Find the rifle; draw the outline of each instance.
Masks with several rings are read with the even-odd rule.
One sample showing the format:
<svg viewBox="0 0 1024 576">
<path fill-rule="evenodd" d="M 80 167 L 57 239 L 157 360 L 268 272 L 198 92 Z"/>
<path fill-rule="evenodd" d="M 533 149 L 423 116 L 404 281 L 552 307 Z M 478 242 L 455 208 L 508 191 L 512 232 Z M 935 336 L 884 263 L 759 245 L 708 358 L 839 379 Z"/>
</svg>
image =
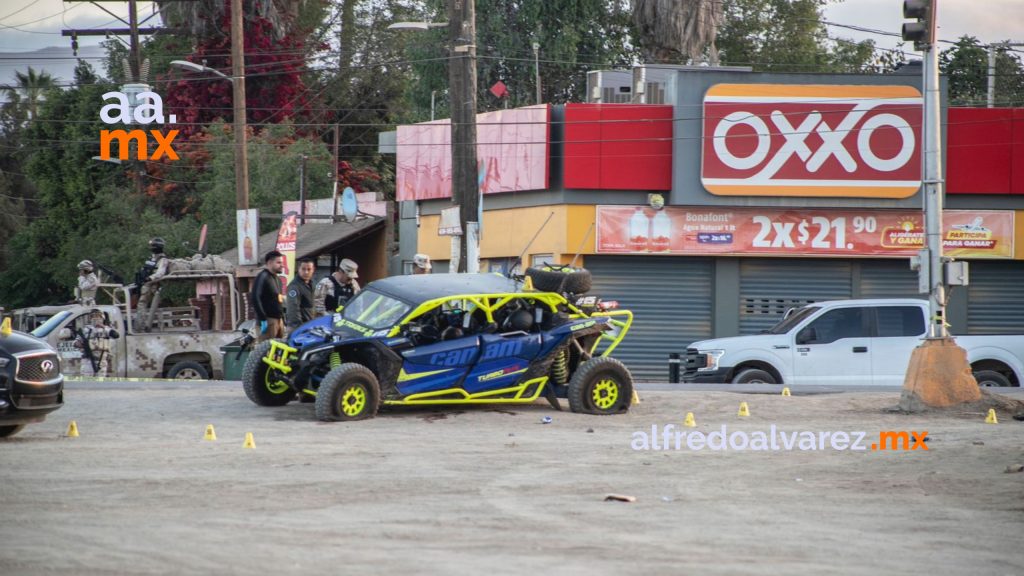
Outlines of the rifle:
<svg viewBox="0 0 1024 576">
<path fill-rule="evenodd" d="M 77 329 L 76 331 L 79 338 L 81 339 L 83 351 L 92 366 L 94 375 L 98 373 L 99 365 L 99 361 L 95 358 L 90 345 L 89 339 L 85 337 L 84 331 L 81 329 Z"/>
</svg>

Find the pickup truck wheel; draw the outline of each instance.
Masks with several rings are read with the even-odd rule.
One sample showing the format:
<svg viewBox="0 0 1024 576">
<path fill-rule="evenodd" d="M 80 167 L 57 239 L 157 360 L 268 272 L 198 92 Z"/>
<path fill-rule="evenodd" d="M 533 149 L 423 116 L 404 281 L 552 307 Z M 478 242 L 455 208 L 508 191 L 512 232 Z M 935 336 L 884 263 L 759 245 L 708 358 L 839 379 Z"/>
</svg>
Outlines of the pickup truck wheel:
<svg viewBox="0 0 1024 576">
<path fill-rule="evenodd" d="M 208 379 L 208 372 L 204 366 L 195 362 L 188 361 L 175 363 L 167 373 L 167 377 L 171 379 L 194 379 L 203 380 Z"/>
<path fill-rule="evenodd" d="M 1005 376 L 998 372 L 990 370 L 983 370 L 972 373 L 980 387 L 1008 387 L 1012 386 L 1011 381 Z"/>
<path fill-rule="evenodd" d="M 243 388 L 247 397 L 254 403 L 260 406 L 284 406 L 294 399 L 296 394 L 289 384 L 278 376 L 277 372 L 261 360 L 269 353 L 271 346 L 271 341 L 265 341 L 256 345 L 251 351 L 243 367 L 242 376 Z"/>
<path fill-rule="evenodd" d="M 323 421 L 347 421 L 367 419 L 374 417 L 378 410 L 381 396 L 378 380 L 370 369 L 358 363 L 346 363 L 332 369 L 323 379 L 316 396 L 315 407 L 317 418 Z"/>
<path fill-rule="evenodd" d="M 766 371 L 758 369 L 743 369 L 732 380 L 732 384 L 777 384 L 776 380 L 771 374 Z"/>
<path fill-rule="evenodd" d="M 582 363 L 571 377 L 567 395 L 572 412 L 600 415 L 607 415 L 628 412 L 633 396 L 633 380 L 630 372 L 620 361 L 609 357 L 597 357 Z"/>
<path fill-rule="evenodd" d="M 4 438 L 12 436 L 16 434 L 23 429 L 26 425 L 11 425 L 7 426 L 0 426 L 0 438 Z"/>
</svg>

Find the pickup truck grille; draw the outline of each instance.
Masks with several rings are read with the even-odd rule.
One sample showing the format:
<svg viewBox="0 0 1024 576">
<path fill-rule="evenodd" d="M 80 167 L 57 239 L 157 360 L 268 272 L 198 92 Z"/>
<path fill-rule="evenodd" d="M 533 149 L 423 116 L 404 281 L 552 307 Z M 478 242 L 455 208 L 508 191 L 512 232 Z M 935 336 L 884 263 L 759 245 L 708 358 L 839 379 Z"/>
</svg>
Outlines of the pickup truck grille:
<svg viewBox="0 0 1024 576">
<path fill-rule="evenodd" d="M 682 367 L 684 373 L 695 373 L 699 369 L 707 366 L 707 356 L 699 353 L 697 349 L 691 348 L 687 348 L 685 357 L 683 358 Z"/>
<path fill-rule="evenodd" d="M 52 354 L 43 354 L 26 357 L 22 357 L 18 359 L 18 370 L 16 376 L 17 381 L 31 383 L 38 383 L 49 382 L 60 377 L 61 372 L 58 355 Z"/>
</svg>

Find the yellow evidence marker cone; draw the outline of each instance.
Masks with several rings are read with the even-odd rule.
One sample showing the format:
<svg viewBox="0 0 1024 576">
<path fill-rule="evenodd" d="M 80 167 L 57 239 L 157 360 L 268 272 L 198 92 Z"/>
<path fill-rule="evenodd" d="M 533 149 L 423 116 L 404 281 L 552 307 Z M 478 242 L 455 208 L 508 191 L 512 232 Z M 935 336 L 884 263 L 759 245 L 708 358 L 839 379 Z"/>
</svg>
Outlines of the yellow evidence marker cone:
<svg viewBox="0 0 1024 576">
<path fill-rule="evenodd" d="M 204 438 L 205 441 L 216 441 L 217 439 L 213 424 L 208 424 L 205 431 Z"/>
<path fill-rule="evenodd" d="M 791 396 L 791 392 L 789 388 L 785 386 L 782 390 L 781 395 L 787 397 Z"/>
<path fill-rule="evenodd" d="M 990 424 L 997 424 L 998 422 L 996 412 L 994 409 L 990 408 L 986 417 L 985 423 Z"/>
<path fill-rule="evenodd" d="M 12 318 L 8 317 L 3 319 L 2 324 L 0 324 L 0 335 L 5 336 L 5 337 L 11 335 L 12 331 L 12 326 L 11 319 Z"/>
<path fill-rule="evenodd" d="M 79 433 L 76 421 L 72 420 L 69 424 L 66 434 L 66 437 L 79 437 Z"/>
<path fill-rule="evenodd" d="M 251 432 L 247 432 L 245 438 L 244 445 L 243 443 L 243 448 L 250 449 L 255 449 L 255 444 L 253 435 Z"/>
<path fill-rule="evenodd" d="M 749 408 L 747 402 L 741 402 L 739 407 L 738 414 L 739 417 L 749 417 L 750 413 Z"/>
<path fill-rule="evenodd" d="M 693 412 L 688 412 L 685 418 L 684 423 L 684 427 L 697 427 L 695 420 Z"/>
<path fill-rule="evenodd" d="M 631 401 L 631 405 L 635 405 L 640 404 L 640 398 L 637 393 L 635 389 L 634 389 L 632 393 Z"/>
</svg>

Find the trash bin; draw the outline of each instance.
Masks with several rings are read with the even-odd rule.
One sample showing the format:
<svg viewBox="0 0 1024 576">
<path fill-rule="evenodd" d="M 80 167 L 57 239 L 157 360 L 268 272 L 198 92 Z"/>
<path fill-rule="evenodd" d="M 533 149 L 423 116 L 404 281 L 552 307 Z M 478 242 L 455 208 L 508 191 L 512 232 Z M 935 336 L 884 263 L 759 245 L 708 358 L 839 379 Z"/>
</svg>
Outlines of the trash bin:
<svg viewBox="0 0 1024 576">
<path fill-rule="evenodd" d="M 241 380 L 243 368 L 248 358 L 251 347 L 238 344 L 230 344 L 219 348 L 223 353 L 223 366 L 224 380 Z"/>
</svg>

